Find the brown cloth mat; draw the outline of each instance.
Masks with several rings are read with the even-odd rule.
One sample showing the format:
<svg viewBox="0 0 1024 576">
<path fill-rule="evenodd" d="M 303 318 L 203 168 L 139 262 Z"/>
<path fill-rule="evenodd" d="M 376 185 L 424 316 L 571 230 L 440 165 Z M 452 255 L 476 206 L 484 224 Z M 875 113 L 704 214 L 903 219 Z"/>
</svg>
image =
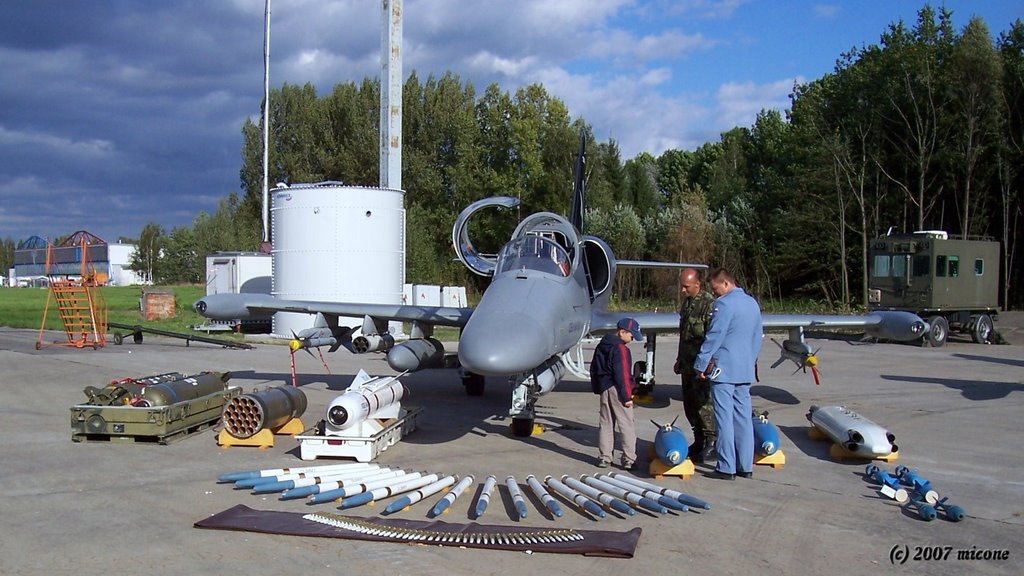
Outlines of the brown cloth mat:
<svg viewBox="0 0 1024 576">
<path fill-rule="evenodd" d="M 243 531 L 287 535 L 353 539 L 357 540 L 399 542 L 411 544 L 523 551 L 575 554 L 601 557 L 632 558 L 642 530 L 638 527 L 625 532 L 593 530 L 575 530 L 584 537 L 580 541 L 523 545 L 515 544 L 447 543 L 412 542 L 386 537 L 364 534 L 305 519 L 303 513 L 255 510 L 243 505 L 237 505 L 193 524 L 198 528 Z M 474 523 L 460 524 L 437 521 L 419 521 L 372 517 L 360 520 L 383 526 L 407 529 L 444 532 L 501 533 L 515 532 L 519 533 L 544 532 L 548 529 L 513 526 L 487 525 Z"/>
</svg>

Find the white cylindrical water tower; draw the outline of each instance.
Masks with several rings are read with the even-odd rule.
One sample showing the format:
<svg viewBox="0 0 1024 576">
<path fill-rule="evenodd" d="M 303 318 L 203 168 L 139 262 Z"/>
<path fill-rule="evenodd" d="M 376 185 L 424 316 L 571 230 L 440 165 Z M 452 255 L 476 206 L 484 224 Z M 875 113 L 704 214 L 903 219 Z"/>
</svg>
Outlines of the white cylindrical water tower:
<svg viewBox="0 0 1024 576">
<path fill-rule="evenodd" d="M 273 274 L 272 294 L 280 299 L 322 302 L 346 302 L 388 304 L 400 304 L 402 300 L 405 262 L 404 253 L 405 214 L 402 190 L 342 185 L 336 181 L 314 184 L 299 184 L 272 190 L 271 215 L 273 238 L 272 256 Z M 315 316 L 299 313 L 278 312 L 274 315 L 273 334 L 286 338 L 314 324 Z M 363 318 L 340 319 L 340 325 L 359 326 Z"/>
</svg>

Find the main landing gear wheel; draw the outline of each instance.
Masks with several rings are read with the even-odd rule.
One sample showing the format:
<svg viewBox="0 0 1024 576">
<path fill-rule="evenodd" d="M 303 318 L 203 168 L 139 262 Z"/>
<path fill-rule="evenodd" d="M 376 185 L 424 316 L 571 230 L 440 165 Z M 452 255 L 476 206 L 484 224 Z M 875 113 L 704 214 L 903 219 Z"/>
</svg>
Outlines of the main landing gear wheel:
<svg viewBox="0 0 1024 576">
<path fill-rule="evenodd" d="M 925 336 L 926 341 L 934 348 L 942 347 L 946 341 L 949 330 L 947 320 L 941 316 L 935 316 L 928 319 L 929 325 L 929 330 Z"/>
<path fill-rule="evenodd" d="M 513 418 L 510 426 L 513 437 L 529 437 L 532 435 L 534 428 L 534 419 L 530 418 Z"/>
<path fill-rule="evenodd" d="M 994 329 L 993 322 L 990 316 L 986 314 L 981 314 L 975 318 L 974 329 L 972 332 L 972 340 L 976 343 L 988 343 L 990 340 Z"/>
<path fill-rule="evenodd" d="M 481 396 L 484 394 L 485 386 L 485 378 L 483 375 L 467 372 L 462 378 L 462 382 L 465 387 L 467 396 Z"/>
</svg>

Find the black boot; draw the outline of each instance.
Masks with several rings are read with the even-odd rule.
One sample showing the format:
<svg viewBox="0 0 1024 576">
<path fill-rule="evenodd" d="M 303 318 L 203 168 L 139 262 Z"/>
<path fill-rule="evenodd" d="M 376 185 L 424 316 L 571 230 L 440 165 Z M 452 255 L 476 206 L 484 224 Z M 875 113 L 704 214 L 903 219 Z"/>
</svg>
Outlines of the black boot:
<svg viewBox="0 0 1024 576">
<path fill-rule="evenodd" d="M 715 436 L 710 436 L 706 438 L 703 448 L 700 453 L 693 461 L 697 463 L 717 461 L 717 454 L 715 446 Z"/>
<path fill-rule="evenodd" d="M 688 458 L 695 463 L 699 463 L 703 461 L 698 459 L 705 445 L 705 439 L 703 435 L 699 434 L 695 434 L 693 443 L 688 446 Z"/>
</svg>

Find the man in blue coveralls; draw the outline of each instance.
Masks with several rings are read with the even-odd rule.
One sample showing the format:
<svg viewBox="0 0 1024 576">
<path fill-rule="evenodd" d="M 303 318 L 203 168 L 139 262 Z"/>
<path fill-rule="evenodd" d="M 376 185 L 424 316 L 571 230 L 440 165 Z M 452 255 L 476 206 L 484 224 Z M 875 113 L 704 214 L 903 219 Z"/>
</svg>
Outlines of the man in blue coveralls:
<svg viewBox="0 0 1024 576">
<path fill-rule="evenodd" d="M 717 297 L 706 337 L 693 366 L 700 377 L 710 379 L 715 418 L 718 435 L 716 442 L 717 465 L 712 477 L 731 480 L 737 476 L 752 478 L 754 446 L 750 387 L 755 378 L 755 366 L 762 343 L 762 317 L 758 303 L 736 284 L 734 277 L 724 268 L 718 268 L 710 276 L 711 290 Z"/>
</svg>

